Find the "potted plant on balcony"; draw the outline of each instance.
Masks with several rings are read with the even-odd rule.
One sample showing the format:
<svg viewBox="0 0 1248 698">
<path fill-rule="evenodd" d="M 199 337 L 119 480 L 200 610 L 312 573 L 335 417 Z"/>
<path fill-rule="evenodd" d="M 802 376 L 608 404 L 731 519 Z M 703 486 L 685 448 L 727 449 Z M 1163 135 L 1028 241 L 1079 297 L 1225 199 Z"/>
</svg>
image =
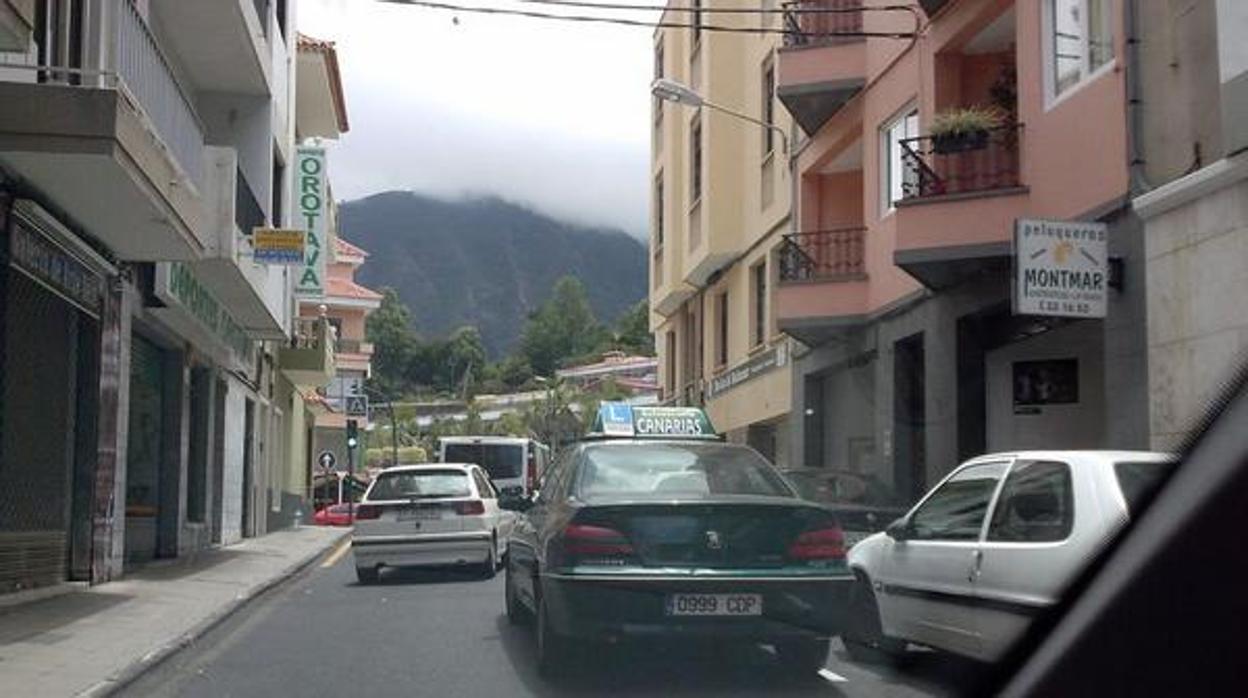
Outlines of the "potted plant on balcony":
<svg viewBox="0 0 1248 698">
<path fill-rule="evenodd" d="M 973 106 L 946 110 L 935 116 L 929 130 L 934 152 L 944 154 L 977 150 L 986 147 L 990 130 L 1000 126 L 1004 121 L 1004 117 L 999 110 L 991 107 Z"/>
</svg>

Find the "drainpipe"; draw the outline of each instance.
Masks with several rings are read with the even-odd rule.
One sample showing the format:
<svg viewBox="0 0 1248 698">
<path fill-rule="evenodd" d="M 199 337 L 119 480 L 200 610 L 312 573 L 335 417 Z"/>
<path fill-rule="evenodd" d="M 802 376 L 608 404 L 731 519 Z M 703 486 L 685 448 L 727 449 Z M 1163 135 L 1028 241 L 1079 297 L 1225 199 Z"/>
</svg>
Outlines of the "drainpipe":
<svg viewBox="0 0 1248 698">
<path fill-rule="evenodd" d="M 1127 123 L 1126 136 L 1127 140 L 1130 193 L 1134 195 L 1142 194 L 1154 188 L 1153 184 L 1148 181 L 1145 169 L 1145 160 L 1141 151 L 1140 143 L 1142 131 L 1142 108 L 1140 71 L 1138 14 L 1135 0 L 1124 0 L 1124 23 L 1127 31 L 1126 42 L 1126 93 Z"/>
</svg>

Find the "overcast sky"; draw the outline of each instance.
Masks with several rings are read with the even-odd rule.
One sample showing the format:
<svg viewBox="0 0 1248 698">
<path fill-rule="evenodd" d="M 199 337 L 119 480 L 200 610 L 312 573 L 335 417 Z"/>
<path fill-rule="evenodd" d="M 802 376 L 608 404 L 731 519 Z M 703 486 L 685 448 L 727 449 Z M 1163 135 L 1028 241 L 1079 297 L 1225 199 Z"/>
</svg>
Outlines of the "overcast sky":
<svg viewBox="0 0 1248 698">
<path fill-rule="evenodd" d="M 644 235 L 647 217 L 648 124 L 652 29 L 606 26 L 450 12 L 364 0 L 300 0 L 298 22 L 301 33 L 337 42 L 351 129 L 337 144 L 330 144 L 330 172 L 337 199 L 351 199 L 389 189 L 408 189 L 444 196 L 478 193 L 497 194 L 576 221 L 620 227 L 637 236 Z M 517 7 L 541 11 L 553 9 L 501 0 L 460 0 L 459 4 Z"/>
</svg>

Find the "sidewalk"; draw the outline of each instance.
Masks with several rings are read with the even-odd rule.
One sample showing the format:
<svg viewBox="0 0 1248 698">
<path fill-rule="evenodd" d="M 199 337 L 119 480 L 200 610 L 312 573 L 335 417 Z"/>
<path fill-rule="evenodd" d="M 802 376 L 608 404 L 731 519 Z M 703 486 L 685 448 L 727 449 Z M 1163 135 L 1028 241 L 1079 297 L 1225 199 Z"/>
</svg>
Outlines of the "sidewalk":
<svg viewBox="0 0 1248 698">
<path fill-rule="evenodd" d="M 316 560 L 348 533 L 343 529 L 304 527 L 294 530 L 280 531 L 224 548 L 203 552 L 192 558 L 147 566 L 117 581 L 90 588 L 84 588 L 15 607 L 0 609 L 0 696 L 38 695 L 43 696 L 106 695 L 202 634 L 251 599 Z"/>
</svg>

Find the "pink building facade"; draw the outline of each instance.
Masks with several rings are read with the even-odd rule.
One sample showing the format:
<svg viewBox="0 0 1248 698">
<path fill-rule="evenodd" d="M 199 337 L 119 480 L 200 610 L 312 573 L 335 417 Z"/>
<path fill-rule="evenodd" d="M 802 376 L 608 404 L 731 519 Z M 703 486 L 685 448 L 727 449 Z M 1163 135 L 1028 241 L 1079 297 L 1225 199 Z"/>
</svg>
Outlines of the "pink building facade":
<svg viewBox="0 0 1248 698">
<path fill-rule="evenodd" d="M 775 300 L 778 326 L 810 348 L 795 361 L 793 452 L 798 463 L 869 471 L 907 496 L 916 496 L 962 459 L 990 451 L 1030 448 L 1147 447 L 1148 435 L 1142 224 L 1129 207 L 1125 7 L 1122 0 L 963 0 L 922 2 L 911 11 L 873 10 L 888 3 L 871 0 L 821 0 L 813 5 L 853 9 L 833 31 L 875 36 L 820 36 L 824 14 L 794 18 L 811 36 L 793 36 L 778 55 L 778 95 L 803 130 L 794 165 L 798 186 L 795 229 L 778 251 L 781 272 Z M 1107 310 L 1104 318 L 1078 319 L 1016 314 L 1011 307 L 1015 225 L 1019 219 L 1108 223 Z M 999 123 L 974 141 L 952 146 L 929 137 L 936 116 L 971 106 L 994 111 Z M 1040 374 L 1060 388 L 1058 397 L 1036 404 L 1018 391 Z"/>
</svg>

